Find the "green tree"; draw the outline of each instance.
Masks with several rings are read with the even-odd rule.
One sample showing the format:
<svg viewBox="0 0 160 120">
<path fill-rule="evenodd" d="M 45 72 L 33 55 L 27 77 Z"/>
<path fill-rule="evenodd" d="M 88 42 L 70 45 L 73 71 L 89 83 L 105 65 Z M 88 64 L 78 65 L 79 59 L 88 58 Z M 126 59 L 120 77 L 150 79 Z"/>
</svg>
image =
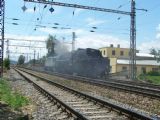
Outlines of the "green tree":
<svg viewBox="0 0 160 120">
<path fill-rule="evenodd" d="M 153 48 L 151 49 L 150 50 L 150 54 L 154 55 L 154 56 L 159 63 L 160 59 L 160 50 L 157 50 Z"/>
<path fill-rule="evenodd" d="M 20 65 L 24 64 L 25 60 L 25 56 L 21 55 L 20 54 L 18 61 L 19 66 Z"/>
<path fill-rule="evenodd" d="M 55 54 L 55 46 L 57 41 L 56 36 L 49 35 L 46 42 L 46 48 L 48 49 L 48 53 L 47 56 L 54 56 Z"/>
<path fill-rule="evenodd" d="M 151 49 L 150 50 L 150 54 L 157 56 L 155 55 L 157 55 L 157 51 L 153 48 Z"/>
<path fill-rule="evenodd" d="M 5 58 L 4 61 L 4 67 L 9 70 L 10 68 L 10 62 L 9 58 Z"/>
</svg>

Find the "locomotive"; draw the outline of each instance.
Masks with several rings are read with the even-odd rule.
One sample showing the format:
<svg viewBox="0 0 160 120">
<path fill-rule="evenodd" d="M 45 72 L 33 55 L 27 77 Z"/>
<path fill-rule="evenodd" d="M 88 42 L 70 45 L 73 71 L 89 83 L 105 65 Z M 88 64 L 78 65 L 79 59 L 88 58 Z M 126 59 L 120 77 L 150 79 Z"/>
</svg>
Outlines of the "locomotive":
<svg viewBox="0 0 160 120">
<path fill-rule="evenodd" d="M 67 74 L 69 74 L 81 76 L 93 78 L 102 78 L 107 77 L 110 71 L 110 60 L 107 58 L 103 58 L 100 51 L 95 49 L 87 48 L 85 49 L 79 49 L 73 52 L 70 52 L 59 55 L 58 56 L 50 57 L 47 58 L 45 64 L 45 70 Z"/>
</svg>

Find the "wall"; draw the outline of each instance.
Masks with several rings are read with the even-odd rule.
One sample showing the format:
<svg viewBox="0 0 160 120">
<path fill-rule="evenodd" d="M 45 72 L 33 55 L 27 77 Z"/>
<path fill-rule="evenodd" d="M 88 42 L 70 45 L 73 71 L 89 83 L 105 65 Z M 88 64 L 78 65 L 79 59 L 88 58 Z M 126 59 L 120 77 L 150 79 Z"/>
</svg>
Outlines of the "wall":
<svg viewBox="0 0 160 120">
<path fill-rule="evenodd" d="M 146 73 L 150 72 L 151 70 L 152 72 L 152 68 L 160 68 L 158 66 L 146 65 L 136 65 L 137 69 L 137 75 L 139 75 L 143 73 L 142 68 L 143 67 L 147 68 L 146 69 Z M 124 63 L 124 65 L 120 64 L 117 64 L 117 68 L 116 72 L 121 72 L 122 71 L 122 67 L 127 67 L 127 70 L 129 70 L 129 65 L 125 65 Z"/>
<path fill-rule="evenodd" d="M 109 47 L 105 47 L 107 48 L 102 48 L 98 49 L 101 51 L 103 57 L 116 58 L 121 58 L 119 57 L 124 58 L 130 57 L 129 56 L 129 49 L 127 48 L 121 48 Z M 115 55 L 112 55 L 112 51 L 115 50 Z M 123 51 L 123 56 L 121 55 L 120 54 L 121 51 Z M 105 50 L 105 55 L 104 53 Z"/>
</svg>

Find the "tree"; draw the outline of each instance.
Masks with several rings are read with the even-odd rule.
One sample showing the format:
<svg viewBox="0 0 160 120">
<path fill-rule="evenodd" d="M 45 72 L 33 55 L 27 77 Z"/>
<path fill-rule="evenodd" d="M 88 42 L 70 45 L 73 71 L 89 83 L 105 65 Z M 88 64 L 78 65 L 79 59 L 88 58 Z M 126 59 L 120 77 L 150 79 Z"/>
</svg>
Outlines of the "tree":
<svg viewBox="0 0 160 120">
<path fill-rule="evenodd" d="M 157 50 L 153 48 L 151 49 L 150 50 L 150 54 L 154 55 L 154 56 L 159 63 L 160 59 L 160 50 Z"/>
<path fill-rule="evenodd" d="M 153 48 L 151 49 L 150 50 L 150 54 L 154 55 L 155 57 L 157 55 L 157 51 Z"/>
<path fill-rule="evenodd" d="M 55 54 L 55 46 L 57 41 L 56 36 L 49 35 L 47 39 L 46 46 L 47 50 L 48 48 L 48 52 L 47 56 L 54 56 Z"/>
<path fill-rule="evenodd" d="M 8 71 L 10 68 L 10 62 L 9 58 L 5 58 L 4 61 L 4 66 Z"/>
<path fill-rule="evenodd" d="M 49 37 L 47 39 L 46 43 L 46 47 L 48 50 L 47 57 L 52 56 L 59 55 L 65 53 L 69 51 L 67 46 L 64 45 L 64 43 L 58 40 L 57 40 L 56 36 L 49 35 Z"/>
<path fill-rule="evenodd" d="M 18 61 L 18 65 L 20 65 L 24 64 L 25 60 L 25 56 L 21 55 L 20 54 Z"/>
</svg>

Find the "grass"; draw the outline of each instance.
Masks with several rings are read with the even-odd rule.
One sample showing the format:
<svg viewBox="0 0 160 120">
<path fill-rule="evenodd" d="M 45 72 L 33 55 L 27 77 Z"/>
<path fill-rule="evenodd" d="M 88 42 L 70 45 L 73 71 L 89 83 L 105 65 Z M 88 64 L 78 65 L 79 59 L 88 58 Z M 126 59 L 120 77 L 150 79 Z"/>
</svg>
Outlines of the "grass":
<svg viewBox="0 0 160 120">
<path fill-rule="evenodd" d="M 155 84 L 160 85 L 160 76 L 156 76 L 148 75 L 140 75 L 139 78 L 141 80 L 145 80 L 151 83 Z"/>
<path fill-rule="evenodd" d="M 19 108 L 24 106 L 28 104 L 29 101 L 27 101 L 29 100 L 17 92 L 13 92 L 11 89 L 11 88 L 6 80 L 0 79 L 0 101 L 3 101 L 7 104 L 12 108 L 15 109 L 19 109 Z"/>
</svg>

